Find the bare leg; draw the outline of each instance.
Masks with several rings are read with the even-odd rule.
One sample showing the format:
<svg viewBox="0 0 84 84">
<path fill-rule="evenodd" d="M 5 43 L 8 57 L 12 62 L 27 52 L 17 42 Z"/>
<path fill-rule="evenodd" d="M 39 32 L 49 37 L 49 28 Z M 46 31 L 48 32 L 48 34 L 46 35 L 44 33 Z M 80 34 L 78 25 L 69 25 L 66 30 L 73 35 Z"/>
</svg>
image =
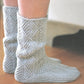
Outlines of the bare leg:
<svg viewBox="0 0 84 84">
<path fill-rule="evenodd" d="M 13 6 L 17 7 L 18 5 L 17 0 L 3 0 L 5 6 Z"/>
<path fill-rule="evenodd" d="M 47 13 L 49 2 L 51 0 L 18 0 L 19 5 L 18 3 L 19 8 L 19 11 L 20 15 L 21 15 L 27 18 L 36 18 L 45 17 Z"/>
</svg>

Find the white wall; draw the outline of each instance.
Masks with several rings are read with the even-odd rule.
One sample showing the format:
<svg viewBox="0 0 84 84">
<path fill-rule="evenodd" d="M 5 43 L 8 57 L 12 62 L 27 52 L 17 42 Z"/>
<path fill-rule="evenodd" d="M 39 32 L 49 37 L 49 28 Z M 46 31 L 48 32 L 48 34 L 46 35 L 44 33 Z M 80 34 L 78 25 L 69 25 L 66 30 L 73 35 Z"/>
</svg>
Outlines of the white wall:
<svg viewBox="0 0 84 84">
<path fill-rule="evenodd" d="M 52 0 L 50 1 L 49 12 L 49 20 L 52 20 L 65 22 L 79 25 L 84 26 L 84 0 Z"/>
</svg>

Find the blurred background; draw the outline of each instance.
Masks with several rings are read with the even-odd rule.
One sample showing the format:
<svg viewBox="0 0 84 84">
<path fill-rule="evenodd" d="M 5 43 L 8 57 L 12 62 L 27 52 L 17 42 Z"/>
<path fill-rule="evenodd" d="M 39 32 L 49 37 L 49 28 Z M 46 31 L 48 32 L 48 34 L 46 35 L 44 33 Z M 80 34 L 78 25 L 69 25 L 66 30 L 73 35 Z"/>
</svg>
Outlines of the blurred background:
<svg viewBox="0 0 84 84">
<path fill-rule="evenodd" d="M 50 2 L 48 16 L 49 21 L 52 21 L 49 23 L 48 32 L 49 30 L 48 39 L 48 43 L 46 44 L 51 45 L 52 45 L 52 43 L 53 37 L 54 37 L 62 35 L 72 34 L 77 33 L 80 29 L 84 30 L 84 0 L 50 0 Z M 53 25 L 49 24 L 53 21 Z M 52 29 L 50 29 L 51 26 Z M 52 30 L 52 33 L 51 31 Z"/>
<path fill-rule="evenodd" d="M 84 0 L 51 0 L 50 4 L 49 13 L 49 20 L 59 21 L 67 23 L 75 24 L 79 25 L 84 26 Z"/>
</svg>

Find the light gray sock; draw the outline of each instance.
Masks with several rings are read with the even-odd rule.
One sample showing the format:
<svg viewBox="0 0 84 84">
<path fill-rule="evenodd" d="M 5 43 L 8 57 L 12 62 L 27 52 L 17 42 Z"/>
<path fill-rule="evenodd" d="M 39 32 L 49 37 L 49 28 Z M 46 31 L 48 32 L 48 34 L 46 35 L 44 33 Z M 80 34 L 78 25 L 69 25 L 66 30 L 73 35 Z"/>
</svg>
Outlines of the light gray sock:
<svg viewBox="0 0 84 84">
<path fill-rule="evenodd" d="M 5 57 L 4 55 L 3 65 L 3 68 L 4 72 L 10 73 L 14 73 L 16 66 L 16 55 L 17 41 L 17 14 L 18 8 L 16 7 L 4 6 L 3 9 L 3 15 L 4 23 L 3 21 L 4 25 L 4 32 L 5 36 L 3 40 L 4 53 Z"/>
<path fill-rule="evenodd" d="M 46 43 L 46 30 L 47 18 L 30 19 L 25 18 L 21 16 L 18 13 L 18 38 L 17 41 L 18 39 L 17 55 L 16 53 L 17 59 L 17 66 L 15 72 L 15 79 L 20 82 L 25 83 L 33 83 L 50 82 L 70 82 L 77 79 L 79 77 L 80 73 L 75 67 L 70 67 L 56 62 L 49 59 L 48 60 L 45 52 L 45 48 L 44 47 Z"/>
<path fill-rule="evenodd" d="M 14 73 L 16 66 L 16 56 L 15 58 L 16 54 L 15 56 L 16 53 L 17 41 L 16 37 L 17 39 L 17 18 L 16 14 L 18 9 L 17 7 L 4 6 L 3 9 L 4 23 L 4 28 L 5 38 L 3 39 L 4 49 L 4 53 L 5 55 L 3 63 L 3 68 L 4 72 L 10 73 Z M 46 58 L 51 59 L 56 62 L 60 63 L 62 62 L 58 59 L 56 59 L 48 57 Z"/>
</svg>

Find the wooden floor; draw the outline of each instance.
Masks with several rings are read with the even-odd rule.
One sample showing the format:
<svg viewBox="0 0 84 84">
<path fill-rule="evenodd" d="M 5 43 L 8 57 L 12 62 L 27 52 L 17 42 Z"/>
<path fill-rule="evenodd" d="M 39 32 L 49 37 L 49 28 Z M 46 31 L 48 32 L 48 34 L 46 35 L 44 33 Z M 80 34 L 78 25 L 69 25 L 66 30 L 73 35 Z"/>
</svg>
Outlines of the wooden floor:
<svg viewBox="0 0 84 84">
<path fill-rule="evenodd" d="M 67 64 L 68 65 L 77 67 L 80 71 L 81 72 L 81 76 L 75 81 L 70 83 L 49 83 L 50 84 L 84 84 L 84 55 L 82 55 L 70 52 L 64 49 L 53 48 L 46 46 L 46 52 L 49 57 L 52 57 L 61 59 L 63 64 Z M 3 72 L 2 67 L 2 63 L 4 55 L 3 52 L 2 40 L 3 36 L 3 29 L 1 25 L 0 25 L 0 84 L 22 84 L 17 82 L 16 82 L 14 78 L 14 75 L 12 74 L 8 74 Z M 0 19 L 0 23 L 2 24 L 2 22 Z M 43 83 L 44 84 L 49 84 L 47 83 Z M 39 84 L 43 84 L 41 83 L 39 83 Z"/>
</svg>

